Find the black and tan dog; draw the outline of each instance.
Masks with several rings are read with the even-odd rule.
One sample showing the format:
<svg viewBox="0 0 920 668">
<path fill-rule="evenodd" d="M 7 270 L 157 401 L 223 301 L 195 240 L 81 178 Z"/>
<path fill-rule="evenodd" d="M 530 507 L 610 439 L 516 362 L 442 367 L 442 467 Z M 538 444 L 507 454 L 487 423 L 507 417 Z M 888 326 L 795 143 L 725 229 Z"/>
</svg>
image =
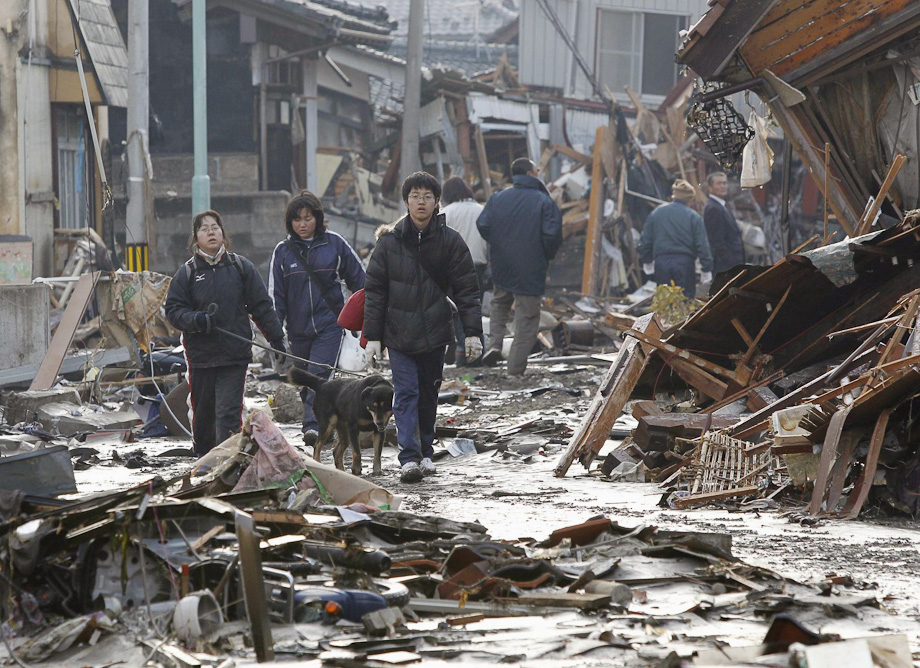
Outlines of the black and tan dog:
<svg viewBox="0 0 920 668">
<path fill-rule="evenodd" d="M 393 385 L 381 375 L 375 374 L 362 378 L 326 380 L 295 367 L 288 372 L 288 379 L 292 384 L 311 388 L 315 393 L 313 410 L 318 422 L 318 436 L 314 449 L 314 459 L 319 460 L 322 446 L 335 431 L 336 440 L 333 452 L 335 467 L 344 471 L 344 453 L 350 442 L 352 449 L 352 474 L 361 475 L 361 455 L 358 437 L 359 431 L 373 431 L 374 456 L 373 475 L 381 474 L 381 456 L 384 440 L 384 432 L 392 414 Z"/>
</svg>

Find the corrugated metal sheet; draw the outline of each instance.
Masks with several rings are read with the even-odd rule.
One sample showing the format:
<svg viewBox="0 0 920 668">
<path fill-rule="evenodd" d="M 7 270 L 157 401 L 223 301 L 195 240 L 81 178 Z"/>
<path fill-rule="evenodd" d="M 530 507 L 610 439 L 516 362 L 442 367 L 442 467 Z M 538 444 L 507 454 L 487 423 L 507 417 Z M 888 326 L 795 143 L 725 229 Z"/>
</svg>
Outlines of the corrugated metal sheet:
<svg viewBox="0 0 920 668">
<path fill-rule="evenodd" d="M 575 148 L 581 147 L 582 151 L 586 151 L 595 143 L 597 127 L 608 126 L 609 118 L 606 113 L 567 109 L 565 115 L 565 129 L 567 138 Z"/>
<path fill-rule="evenodd" d="M 555 30 L 536 0 L 522 0 L 519 31 L 519 73 L 521 84 L 562 89 L 566 83 L 572 60 L 564 43 Z M 550 0 L 562 22 L 570 29 L 574 28 L 577 0 Z"/>
<path fill-rule="evenodd" d="M 563 89 L 564 95 L 585 99 L 593 97 L 590 85 L 584 75 L 577 67 L 573 67 L 573 61 L 563 40 L 559 37 L 536 0 L 523 0 L 521 9 L 519 66 L 521 82 L 528 85 Z M 548 0 L 554 7 L 562 22 L 566 25 L 580 52 L 590 67 L 594 67 L 595 56 L 597 9 L 608 9 L 657 13 L 669 13 L 688 16 L 691 25 L 707 10 L 707 0 Z M 577 8 L 577 15 L 574 22 L 572 14 Z"/>
</svg>

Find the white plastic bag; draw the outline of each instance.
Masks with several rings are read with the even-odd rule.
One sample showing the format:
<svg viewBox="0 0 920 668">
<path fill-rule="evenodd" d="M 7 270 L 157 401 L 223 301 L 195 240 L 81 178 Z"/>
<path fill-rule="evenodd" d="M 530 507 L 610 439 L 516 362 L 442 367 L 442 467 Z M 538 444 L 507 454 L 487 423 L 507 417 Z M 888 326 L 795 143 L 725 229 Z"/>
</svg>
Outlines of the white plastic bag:
<svg viewBox="0 0 920 668">
<path fill-rule="evenodd" d="M 749 123 L 755 132 L 754 137 L 743 147 L 742 168 L 740 183 L 741 188 L 752 188 L 766 184 L 770 181 L 774 154 L 767 141 L 770 135 L 765 119 L 752 111 L 750 115 Z"/>
</svg>

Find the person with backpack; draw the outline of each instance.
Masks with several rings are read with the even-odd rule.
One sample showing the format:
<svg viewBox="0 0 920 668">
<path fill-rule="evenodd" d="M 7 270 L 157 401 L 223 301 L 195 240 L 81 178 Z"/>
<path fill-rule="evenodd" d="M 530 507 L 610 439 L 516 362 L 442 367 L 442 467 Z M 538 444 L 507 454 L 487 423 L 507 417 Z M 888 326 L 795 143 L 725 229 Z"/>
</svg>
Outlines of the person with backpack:
<svg viewBox="0 0 920 668">
<path fill-rule="evenodd" d="M 365 351 L 370 366 L 374 367 L 385 346 L 388 350 L 394 390 L 393 411 L 397 432 L 402 483 L 414 483 L 436 472 L 432 459 L 439 386 L 442 379 L 446 346 L 453 340 L 453 312 L 448 293 L 453 297 L 466 336 L 464 345 L 467 361 L 475 361 L 482 353 L 482 327 L 479 285 L 470 251 L 459 232 L 447 226 L 444 215 L 438 211 L 442 187 L 435 177 L 425 172 L 414 172 L 402 183 L 402 197 L 408 213 L 395 223 L 378 228 L 377 241 L 368 265 L 365 293 L 364 335 L 368 340 Z"/>
<path fill-rule="evenodd" d="M 344 332 L 337 320 L 345 302 L 344 286 L 353 293 L 364 287 L 365 273 L 357 254 L 343 237 L 325 227 L 323 206 L 319 198 L 308 190 L 303 190 L 289 201 L 285 213 L 286 238 L 277 245 L 272 254 L 268 289 L 280 322 L 285 326 L 292 354 L 331 367 L 336 365 Z M 305 445 L 316 446 L 318 424 L 313 412 L 314 391 L 302 387 L 301 394 L 304 404 L 302 427 Z M 296 362 L 296 366 L 324 379 L 329 378 L 332 369 Z"/>
<path fill-rule="evenodd" d="M 221 333 L 218 328 L 251 340 L 252 336 L 251 317 L 275 351 L 286 352 L 282 327 L 276 315 L 261 276 L 249 260 L 229 251 L 230 243 L 220 214 L 211 209 L 195 214 L 189 248 L 194 255 L 173 275 L 165 304 L 166 319 L 181 332 L 188 368 L 193 444 L 196 455 L 202 456 L 241 428 L 244 390 L 247 369 L 252 360 L 251 345 Z"/>
</svg>

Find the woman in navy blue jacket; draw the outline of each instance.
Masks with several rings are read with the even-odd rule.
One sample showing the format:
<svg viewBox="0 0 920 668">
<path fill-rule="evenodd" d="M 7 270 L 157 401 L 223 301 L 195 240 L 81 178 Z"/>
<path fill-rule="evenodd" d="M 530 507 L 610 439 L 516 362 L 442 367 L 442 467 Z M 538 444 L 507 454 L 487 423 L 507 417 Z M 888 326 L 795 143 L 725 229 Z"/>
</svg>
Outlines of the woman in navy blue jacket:
<svg viewBox="0 0 920 668">
<path fill-rule="evenodd" d="M 290 201 L 285 212 L 285 225 L 289 236 L 275 247 L 272 256 L 268 290 L 280 322 L 285 326 L 292 354 L 325 365 L 335 366 L 344 330 L 336 322 L 345 300 L 343 284 L 352 292 L 364 287 L 365 273 L 357 254 L 342 236 L 325 228 L 323 207 L 319 197 L 304 189 Z M 303 434 L 306 445 L 314 445 L 317 437 L 317 422 L 312 410 L 313 392 L 304 388 L 301 393 L 304 400 Z M 296 363 L 319 377 L 328 378 L 331 370 L 321 367 Z"/>
</svg>

